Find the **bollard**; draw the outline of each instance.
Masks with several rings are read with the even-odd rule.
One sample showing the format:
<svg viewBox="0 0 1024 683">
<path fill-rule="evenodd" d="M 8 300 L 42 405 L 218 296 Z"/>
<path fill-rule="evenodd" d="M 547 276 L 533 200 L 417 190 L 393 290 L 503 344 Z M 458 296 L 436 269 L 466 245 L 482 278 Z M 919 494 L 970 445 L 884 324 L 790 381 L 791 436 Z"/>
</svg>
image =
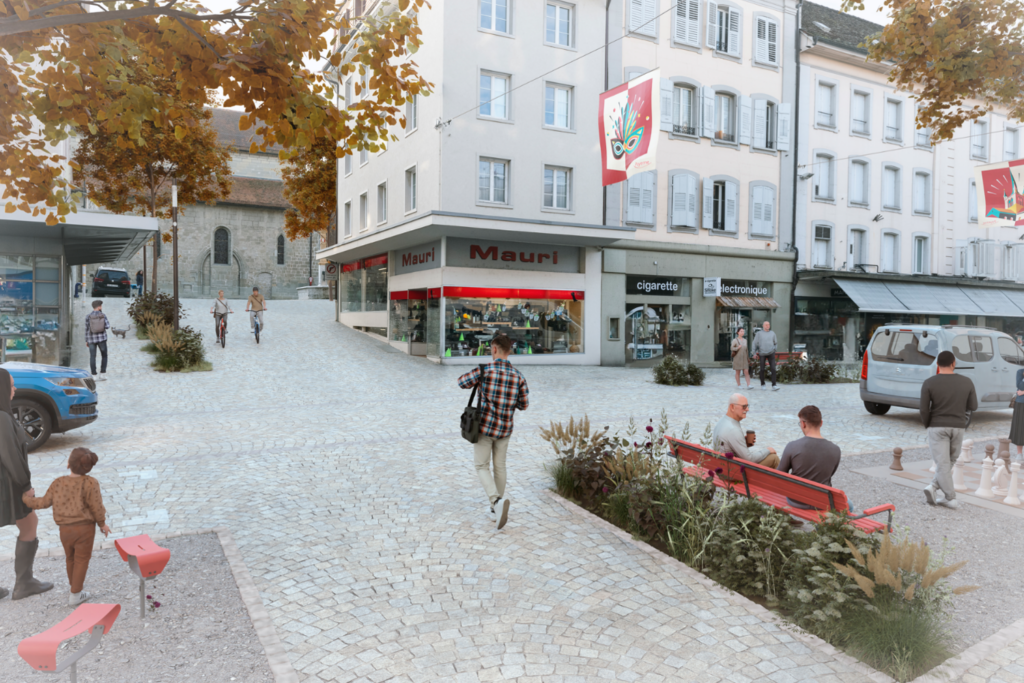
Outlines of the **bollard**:
<svg viewBox="0 0 1024 683">
<path fill-rule="evenodd" d="M 995 497 L 992 491 L 992 486 L 993 464 L 991 458 L 987 457 L 983 460 L 982 477 L 978 488 L 973 494 L 982 498 L 991 499 Z"/>
<path fill-rule="evenodd" d="M 888 469 L 894 470 L 901 471 L 904 469 L 901 464 L 902 448 L 897 447 L 893 449 L 893 460 Z"/>
</svg>

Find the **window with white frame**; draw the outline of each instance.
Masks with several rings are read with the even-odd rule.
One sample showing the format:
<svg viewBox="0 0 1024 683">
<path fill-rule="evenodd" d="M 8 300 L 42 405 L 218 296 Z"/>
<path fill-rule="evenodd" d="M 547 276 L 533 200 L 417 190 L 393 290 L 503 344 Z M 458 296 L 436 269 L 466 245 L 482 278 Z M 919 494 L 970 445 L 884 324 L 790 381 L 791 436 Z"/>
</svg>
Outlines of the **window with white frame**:
<svg viewBox="0 0 1024 683">
<path fill-rule="evenodd" d="M 543 208 L 571 211 L 572 193 L 572 174 L 570 169 L 552 166 L 544 166 Z"/>
<path fill-rule="evenodd" d="M 509 118 L 508 96 L 510 81 L 510 76 L 492 73 L 482 72 L 480 76 L 480 87 L 479 91 L 480 115 L 486 117 L 505 120 Z"/>
<path fill-rule="evenodd" d="M 974 121 L 971 125 L 971 158 L 978 160 L 987 161 L 988 157 L 988 126 L 986 121 Z"/>
<path fill-rule="evenodd" d="M 407 135 L 414 131 L 418 128 L 418 95 L 413 95 L 406 103 L 405 120 L 406 118 L 405 129 Z"/>
<path fill-rule="evenodd" d="M 828 224 L 814 224 L 814 240 L 812 250 L 812 259 L 813 267 L 818 268 L 832 268 L 832 239 L 833 227 Z"/>
<path fill-rule="evenodd" d="M 927 274 L 929 270 L 928 257 L 928 238 L 925 236 L 915 236 L 913 239 L 913 261 L 912 265 L 914 274 Z"/>
<path fill-rule="evenodd" d="M 508 176 L 509 162 L 505 160 L 485 159 L 479 159 L 478 201 L 483 203 L 498 204 L 508 204 Z"/>
<path fill-rule="evenodd" d="M 699 180 L 696 174 L 686 172 L 671 175 L 671 195 L 669 205 L 669 226 L 675 228 L 687 228 L 696 229 L 698 225 L 698 190 Z"/>
<path fill-rule="evenodd" d="M 732 94 L 716 92 L 714 100 L 714 139 L 730 142 L 736 142 L 735 127 L 735 99 Z"/>
<path fill-rule="evenodd" d="M 774 237 L 775 231 L 775 217 L 776 193 L 774 188 L 766 185 L 751 185 L 751 202 L 750 235 L 761 237 Z"/>
<path fill-rule="evenodd" d="M 867 231 L 862 229 L 851 229 L 850 233 L 849 250 L 849 257 L 847 263 L 847 270 L 853 270 L 859 265 L 867 264 Z"/>
<path fill-rule="evenodd" d="M 881 270 L 884 272 L 898 272 L 899 262 L 899 237 L 897 233 L 887 232 L 882 234 L 881 253 Z"/>
<path fill-rule="evenodd" d="M 629 0 L 629 32 L 655 37 L 657 34 L 656 0 Z"/>
<path fill-rule="evenodd" d="M 350 200 L 344 204 L 343 214 L 344 224 L 343 222 L 344 237 L 350 237 L 352 233 L 352 204 Z"/>
<path fill-rule="evenodd" d="M 777 22 L 767 17 L 759 16 L 755 18 L 755 61 L 759 63 L 774 66 L 779 66 L 779 47 L 778 42 L 779 30 Z"/>
<path fill-rule="evenodd" d="M 673 42 L 694 47 L 699 47 L 699 33 L 700 29 L 699 18 L 699 12 L 700 0 L 673 0 L 675 4 L 675 9 L 673 13 Z"/>
<path fill-rule="evenodd" d="M 385 182 L 378 185 L 377 190 L 377 224 L 384 224 L 387 220 L 387 183 Z"/>
<path fill-rule="evenodd" d="M 368 226 L 368 197 L 366 193 L 360 194 L 359 203 L 359 227 L 360 231 L 366 230 Z"/>
<path fill-rule="evenodd" d="M 870 135 L 870 94 L 862 91 L 853 91 L 851 107 L 851 133 L 858 135 Z"/>
<path fill-rule="evenodd" d="M 815 122 L 818 127 L 835 128 L 836 124 L 835 109 L 836 102 L 835 97 L 836 87 L 831 84 L 819 82 L 817 86 L 816 99 L 816 117 Z"/>
<path fill-rule="evenodd" d="M 545 85 L 545 99 L 544 122 L 546 126 L 568 130 L 572 127 L 573 88 L 549 83 Z"/>
<path fill-rule="evenodd" d="M 814 177 L 814 198 L 821 200 L 833 200 L 835 196 L 834 190 L 835 170 L 835 159 L 832 155 L 823 153 L 815 154 Z"/>
<path fill-rule="evenodd" d="M 777 105 L 773 101 L 756 99 L 753 102 L 753 123 L 752 146 L 760 149 L 775 150 L 777 145 Z"/>
<path fill-rule="evenodd" d="M 739 184 L 730 180 L 722 180 L 704 179 L 703 209 L 704 215 L 704 227 L 716 231 L 733 234 L 738 233 Z"/>
<path fill-rule="evenodd" d="M 1019 142 L 1018 129 L 1006 127 L 1003 133 L 1004 153 L 1003 160 L 1014 160 L 1018 158 L 1019 151 Z"/>
<path fill-rule="evenodd" d="M 555 2 L 547 2 L 545 6 L 545 43 L 566 47 L 575 47 L 573 6 Z"/>
<path fill-rule="evenodd" d="M 672 112 L 673 134 L 694 136 L 698 134 L 697 114 L 698 110 L 697 101 L 697 92 L 695 88 L 683 85 L 676 85 L 673 89 Z"/>
<path fill-rule="evenodd" d="M 922 127 L 919 126 L 916 121 L 917 117 L 916 110 L 915 113 L 915 147 L 926 149 L 931 149 L 932 128 L 926 126 Z"/>
<path fill-rule="evenodd" d="M 902 106 L 902 102 L 898 100 L 887 99 L 885 105 L 884 137 L 886 141 L 895 142 L 902 142 L 902 129 L 903 123 Z"/>
<path fill-rule="evenodd" d="M 918 214 L 927 215 L 931 213 L 931 175 L 927 171 L 915 170 L 913 182 L 913 213 Z"/>
<path fill-rule="evenodd" d="M 968 201 L 968 222 L 978 222 L 978 207 L 976 187 L 976 181 L 972 178 L 969 182 Z"/>
<path fill-rule="evenodd" d="M 350 151 L 344 158 L 344 174 L 347 176 L 351 174 L 353 169 L 353 164 L 352 162 L 353 156 Z"/>
<path fill-rule="evenodd" d="M 656 180 L 656 173 L 652 171 L 637 174 L 628 179 L 626 185 L 626 222 L 648 225 L 654 225 L 654 196 Z"/>
<path fill-rule="evenodd" d="M 417 176 L 416 167 L 411 167 L 405 171 L 405 211 L 408 213 L 416 211 L 417 207 Z"/>
<path fill-rule="evenodd" d="M 368 150 L 364 148 L 359 151 L 359 162 L 360 166 L 364 166 L 364 165 L 368 164 L 369 156 Z"/>
<path fill-rule="evenodd" d="M 884 209 L 894 210 L 899 211 L 901 207 L 900 196 L 900 168 L 896 166 L 887 165 L 883 167 L 882 180 L 882 204 Z"/>
<path fill-rule="evenodd" d="M 479 10 L 480 14 L 479 27 L 484 30 L 507 34 L 511 33 L 511 27 L 509 7 L 511 0 L 480 0 Z"/>
<path fill-rule="evenodd" d="M 709 0 L 707 7 L 707 34 L 706 38 L 708 47 L 713 49 L 717 52 L 736 57 L 741 56 L 741 13 L 738 9 L 725 6 Z"/>
<path fill-rule="evenodd" d="M 849 186 L 849 204 L 866 207 L 869 203 L 869 163 L 864 160 L 855 159 L 850 161 Z"/>
</svg>

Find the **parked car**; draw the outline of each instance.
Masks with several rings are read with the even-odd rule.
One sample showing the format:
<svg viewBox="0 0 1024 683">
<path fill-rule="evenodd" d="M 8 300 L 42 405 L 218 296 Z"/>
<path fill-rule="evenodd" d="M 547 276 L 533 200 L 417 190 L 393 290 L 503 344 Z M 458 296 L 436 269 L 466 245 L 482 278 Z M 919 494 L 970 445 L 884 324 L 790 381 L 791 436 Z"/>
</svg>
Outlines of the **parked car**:
<svg viewBox="0 0 1024 683">
<path fill-rule="evenodd" d="M 1024 366 L 1024 349 L 1009 335 L 990 328 L 962 326 L 902 325 L 893 324 L 879 327 L 863 356 L 860 384 L 860 395 L 868 412 L 882 416 L 893 406 L 919 409 L 921 386 L 925 379 L 937 373 L 937 356 L 942 351 L 952 351 L 957 360 L 956 373 L 969 377 L 974 384 L 980 409 L 1006 409 L 1012 396 L 1016 395 L 1016 371 Z"/>
<path fill-rule="evenodd" d="M 63 433 L 92 423 L 98 418 L 96 384 L 85 370 L 58 366 L 17 362 L 8 362 L 0 365 L 12 375 L 16 390 L 12 405 L 14 415 L 33 439 L 28 449 L 35 450 L 46 442 L 52 433 Z"/>
<path fill-rule="evenodd" d="M 126 270 L 106 267 L 98 268 L 94 276 L 91 291 L 91 297 L 116 296 L 131 297 L 131 280 Z"/>
</svg>

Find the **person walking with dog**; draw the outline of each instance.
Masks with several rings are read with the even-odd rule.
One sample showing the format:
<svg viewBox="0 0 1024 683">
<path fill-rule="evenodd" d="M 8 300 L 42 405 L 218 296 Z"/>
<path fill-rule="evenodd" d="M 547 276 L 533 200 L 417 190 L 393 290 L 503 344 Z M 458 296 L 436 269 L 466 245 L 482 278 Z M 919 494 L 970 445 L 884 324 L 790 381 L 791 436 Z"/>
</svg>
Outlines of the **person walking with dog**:
<svg viewBox="0 0 1024 683">
<path fill-rule="evenodd" d="M 474 461 L 477 474 L 488 498 L 490 512 L 495 518 L 497 531 L 507 524 L 510 503 L 505 493 L 507 477 L 506 456 L 509 442 L 513 428 L 513 414 L 515 410 L 526 410 L 529 405 L 529 392 L 526 380 L 507 360 L 512 350 L 512 343 L 507 335 L 498 332 L 491 341 L 490 347 L 493 361 L 461 376 L 457 382 L 462 389 L 479 388 L 481 399 L 480 433 L 478 441 L 474 445 Z"/>
<path fill-rule="evenodd" d="M 93 381 L 102 381 L 106 380 L 108 356 L 107 342 L 108 338 L 106 330 L 110 328 L 109 320 L 102 311 L 103 302 L 95 299 L 92 303 L 93 311 L 85 318 L 85 336 L 90 355 L 90 368 Z M 100 353 L 102 361 L 99 376 L 97 376 L 96 357 L 97 349 Z"/>
</svg>

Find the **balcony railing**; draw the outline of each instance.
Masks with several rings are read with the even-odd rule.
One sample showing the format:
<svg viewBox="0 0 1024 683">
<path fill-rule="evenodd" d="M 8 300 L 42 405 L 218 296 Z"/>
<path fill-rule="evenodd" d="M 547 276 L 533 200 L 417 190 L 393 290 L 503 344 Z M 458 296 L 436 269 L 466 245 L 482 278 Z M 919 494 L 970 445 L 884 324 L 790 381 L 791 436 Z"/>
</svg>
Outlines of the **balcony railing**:
<svg viewBox="0 0 1024 683">
<path fill-rule="evenodd" d="M 729 142 L 736 142 L 735 134 L 722 131 L 715 131 L 715 139 L 724 141 Z"/>
<path fill-rule="evenodd" d="M 697 135 L 695 126 L 675 125 L 674 123 L 673 128 L 673 133 L 679 135 L 686 135 L 693 136 Z"/>
</svg>

